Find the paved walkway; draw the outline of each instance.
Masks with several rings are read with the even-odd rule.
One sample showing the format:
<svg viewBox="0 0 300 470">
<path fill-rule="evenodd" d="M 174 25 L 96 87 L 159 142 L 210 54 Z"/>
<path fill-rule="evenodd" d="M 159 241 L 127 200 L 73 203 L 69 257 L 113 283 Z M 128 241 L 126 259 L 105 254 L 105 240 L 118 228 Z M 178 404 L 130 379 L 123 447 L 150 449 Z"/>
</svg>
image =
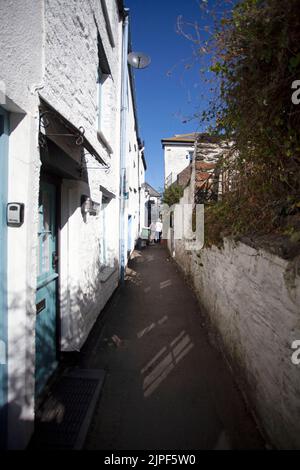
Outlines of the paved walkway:
<svg viewBox="0 0 300 470">
<path fill-rule="evenodd" d="M 209 345 L 206 332 L 196 299 L 168 254 L 162 246 L 153 246 L 136 253 L 130 263 L 126 285 L 117 292 L 106 310 L 106 320 L 100 336 L 96 328 L 84 357 L 84 366 L 95 368 L 105 368 L 108 372 L 104 387 L 85 446 L 89 449 L 122 450 L 167 450 L 262 448 L 263 443 L 227 368 L 226 364 L 218 352 Z"/>
</svg>

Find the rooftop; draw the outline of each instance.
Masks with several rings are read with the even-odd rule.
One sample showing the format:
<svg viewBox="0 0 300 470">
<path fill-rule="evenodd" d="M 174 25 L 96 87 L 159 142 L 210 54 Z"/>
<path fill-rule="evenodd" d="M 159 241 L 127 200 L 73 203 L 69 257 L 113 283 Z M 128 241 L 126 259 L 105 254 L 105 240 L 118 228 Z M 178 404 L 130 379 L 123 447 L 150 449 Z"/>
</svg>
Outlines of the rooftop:
<svg viewBox="0 0 300 470">
<path fill-rule="evenodd" d="M 195 133 L 181 134 L 176 134 L 173 136 L 169 138 L 163 138 L 161 141 L 163 146 L 167 144 L 168 143 L 185 143 L 192 144 L 196 141 L 204 143 L 217 143 L 221 141 L 222 137 L 206 133 L 202 133 L 196 132 Z"/>
<path fill-rule="evenodd" d="M 173 136 L 169 138 L 165 138 L 160 141 L 163 143 L 163 144 L 167 142 L 171 142 L 190 143 L 194 143 L 196 139 L 198 134 L 196 133 L 190 133 L 188 134 L 176 134 Z"/>
<path fill-rule="evenodd" d="M 157 198 L 161 197 L 161 194 L 152 187 L 149 183 L 145 182 L 144 184 L 144 188 L 149 192 L 150 197 L 157 197 Z"/>
</svg>

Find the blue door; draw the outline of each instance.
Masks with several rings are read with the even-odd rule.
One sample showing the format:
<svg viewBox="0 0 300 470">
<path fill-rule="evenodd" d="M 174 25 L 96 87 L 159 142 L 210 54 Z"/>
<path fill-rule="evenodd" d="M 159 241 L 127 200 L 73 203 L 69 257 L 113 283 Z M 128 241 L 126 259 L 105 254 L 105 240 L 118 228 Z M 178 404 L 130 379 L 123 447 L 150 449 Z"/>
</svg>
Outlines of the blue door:
<svg viewBox="0 0 300 470">
<path fill-rule="evenodd" d="M 8 144 L 9 126 L 8 115 L 5 110 L 0 107 L 0 448 L 5 448 L 6 432 L 6 416 L 7 378 L 6 352 L 7 348 L 7 303 L 6 299 L 7 271 L 7 241 L 6 218 L 7 190 L 8 166 Z"/>
<path fill-rule="evenodd" d="M 56 215 L 56 186 L 47 182 L 42 181 L 40 186 L 39 205 L 38 257 L 38 271 L 36 305 L 37 312 L 36 325 L 36 394 L 38 395 L 44 387 L 47 381 L 54 371 L 57 365 L 57 285 L 58 281 L 57 264 L 57 238 Z"/>
</svg>

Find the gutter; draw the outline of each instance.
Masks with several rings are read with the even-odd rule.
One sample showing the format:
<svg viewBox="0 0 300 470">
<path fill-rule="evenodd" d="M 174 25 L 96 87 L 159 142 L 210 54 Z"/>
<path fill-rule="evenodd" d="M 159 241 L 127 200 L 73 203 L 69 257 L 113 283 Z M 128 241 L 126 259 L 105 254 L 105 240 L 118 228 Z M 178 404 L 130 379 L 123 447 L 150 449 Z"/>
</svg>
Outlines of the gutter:
<svg viewBox="0 0 300 470">
<path fill-rule="evenodd" d="M 126 9 L 125 9 L 123 0 L 117 0 L 117 3 L 120 17 L 124 20 L 126 16 L 127 12 L 126 14 Z"/>
</svg>

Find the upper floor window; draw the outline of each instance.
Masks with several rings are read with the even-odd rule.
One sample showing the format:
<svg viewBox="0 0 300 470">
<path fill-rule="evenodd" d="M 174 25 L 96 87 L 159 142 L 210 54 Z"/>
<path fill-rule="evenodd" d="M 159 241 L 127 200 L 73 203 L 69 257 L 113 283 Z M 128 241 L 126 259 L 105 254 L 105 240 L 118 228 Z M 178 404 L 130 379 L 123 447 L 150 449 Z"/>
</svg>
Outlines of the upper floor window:
<svg viewBox="0 0 300 470">
<path fill-rule="evenodd" d="M 112 29 L 110 16 L 108 10 L 106 0 L 101 0 L 101 4 L 105 22 L 105 24 L 109 40 L 112 47 L 115 47 L 115 43 Z"/>
<path fill-rule="evenodd" d="M 189 161 L 190 164 L 193 160 L 193 156 L 194 152 L 192 151 L 188 151 L 188 153 L 186 155 L 186 160 L 190 160 Z"/>
<path fill-rule="evenodd" d="M 103 91 L 104 86 L 103 86 L 105 81 L 107 77 L 107 75 L 103 73 L 103 72 L 100 66 L 98 70 L 97 87 L 97 130 L 101 131 L 103 127 L 103 101 L 104 89 Z"/>
<path fill-rule="evenodd" d="M 97 110 L 97 117 L 96 121 L 97 125 L 97 130 L 100 131 L 103 129 L 104 101 L 104 88 L 105 88 L 104 84 L 107 79 L 111 74 L 110 68 L 101 39 L 99 32 L 98 34 L 98 54 L 99 60 L 97 82 L 97 104 L 96 102 Z"/>
</svg>

